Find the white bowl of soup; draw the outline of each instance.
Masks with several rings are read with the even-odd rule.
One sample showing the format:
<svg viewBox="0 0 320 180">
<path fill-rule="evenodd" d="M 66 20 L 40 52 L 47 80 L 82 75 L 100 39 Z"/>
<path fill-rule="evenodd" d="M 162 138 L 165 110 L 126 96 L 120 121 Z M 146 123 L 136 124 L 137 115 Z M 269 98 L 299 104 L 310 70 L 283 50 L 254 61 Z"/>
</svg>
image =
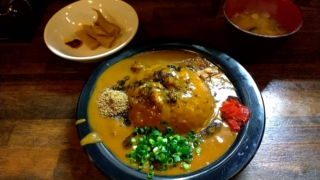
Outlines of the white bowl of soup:
<svg viewBox="0 0 320 180">
<path fill-rule="evenodd" d="M 227 0 L 224 5 L 224 13 L 227 20 L 235 27 L 243 32 L 257 36 L 264 37 L 272 38 L 279 37 L 284 37 L 293 34 L 299 30 L 303 24 L 303 20 L 302 13 L 298 7 L 290 0 L 271 0 L 267 1 L 263 0 Z"/>
<path fill-rule="evenodd" d="M 114 179 L 174 179 L 178 178 L 191 179 L 197 178 L 206 179 L 218 178 L 215 179 L 229 179 L 242 169 L 251 160 L 259 146 L 263 134 L 265 121 L 263 104 L 260 93 L 251 77 L 240 64 L 227 55 L 218 51 L 198 45 L 179 42 L 153 42 L 139 45 L 125 51 L 103 62 L 90 77 L 80 96 L 77 111 L 77 126 L 81 143 L 93 162 L 108 176 Z M 227 100 L 236 100 L 250 110 L 250 118 L 243 124 L 235 125 L 224 119 L 222 108 Z"/>
</svg>

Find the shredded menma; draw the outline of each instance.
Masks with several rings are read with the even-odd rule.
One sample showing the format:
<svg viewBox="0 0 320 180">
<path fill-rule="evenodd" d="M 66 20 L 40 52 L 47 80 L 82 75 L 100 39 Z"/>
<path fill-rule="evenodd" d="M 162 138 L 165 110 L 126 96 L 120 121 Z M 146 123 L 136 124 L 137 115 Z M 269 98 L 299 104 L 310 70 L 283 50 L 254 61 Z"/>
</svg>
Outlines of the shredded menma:
<svg viewBox="0 0 320 180">
<path fill-rule="evenodd" d="M 102 116 L 105 117 L 113 117 L 125 112 L 128 108 L 128 96 L 123 92 L 117 90 L 113 90 L 108 88 L 105 88 L 101 93 L 99 97 L 98 96 L 97 105 L 98 107 Z"/>
</svg>

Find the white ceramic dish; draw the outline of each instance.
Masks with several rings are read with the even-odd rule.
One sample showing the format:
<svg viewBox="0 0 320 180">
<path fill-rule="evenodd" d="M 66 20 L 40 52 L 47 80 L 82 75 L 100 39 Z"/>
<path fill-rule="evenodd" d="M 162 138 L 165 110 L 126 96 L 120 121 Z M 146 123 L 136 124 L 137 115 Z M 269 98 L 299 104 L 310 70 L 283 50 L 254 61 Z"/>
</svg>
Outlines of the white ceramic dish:
<svg viewBox="0 0 320 180">
<path fill-rule="evenodd" d="M 101 61 L 105 57 L 110 55 L 118 51 L 127 45 L 133 38 L 137 31 L 139 22 L 138 17 L 135 11 L 131 6 L 124 2 L 119 0 L 81 0 L 68 5 L 57 12 L 49 21 L 46 26 L 44 33 L 44 39 L 47 46 L 53 53 L 63 58 L 80 62 L 88 63 Z M 95 50 L 91 50 L 84 44 L 78 48 L 74 49 L 65 44 L 66 41 L 70 41 L 77 38 L 75 32 L 80 29 L 83 24 L 92 24 L 97 18 L 97 13 L 92 8 L 99 10 L 107 20 L 118 25 L 121 30 L 120 34 L 116 39 L 111 48 L 108 49 L 101 46 Z"/>
</svg>

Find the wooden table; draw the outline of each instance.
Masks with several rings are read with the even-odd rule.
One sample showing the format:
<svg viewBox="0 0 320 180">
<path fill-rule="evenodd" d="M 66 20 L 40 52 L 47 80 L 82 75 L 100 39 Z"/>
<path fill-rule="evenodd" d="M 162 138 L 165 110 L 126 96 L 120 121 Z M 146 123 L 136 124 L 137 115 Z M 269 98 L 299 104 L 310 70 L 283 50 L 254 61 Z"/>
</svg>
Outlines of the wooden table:
<svg viewBox="0 0 320 180">
<path fill-rule="evenodd" d="M 140 0 L 126 0 L 137 12 L 140 22 L 138 31 L 129 46 L 152 39 L 167 38 L 179 38 L 191 40 L 227 53 L 240 62 L 254 78 L 261 92 L 265 104 L 266 118 L 266 127 L 262 143 L 254 158 L 246 168 L 232 179 L 239 179 L 320 179 L 320 0 L 297 0 L 293 1 L 303 10 L 304 24 L 299 31 L 265 53 L 253 46 L 247 46 L 229 30 L 222 9 L 224 1 L 218 0 L 164 0 L 160 1 Z M 83 64 L 63 59 L 55 55 L 46 47 L 43 37 L 44 28 L 51 16 L 60 9 L 73 1 L 69 0 L 57 0 L 49 2 L 34 36 L 30 42 L 9 42 L 0 44 L 0 179 L 6 180 L 31 179 L 108 179 L 89 160 L 79 142 L 75 124 L 77 100 L 84 84 L 90 75 L 99 64 Z M 260 53 L 247 53 L 251 51 Z"/>
</svg>

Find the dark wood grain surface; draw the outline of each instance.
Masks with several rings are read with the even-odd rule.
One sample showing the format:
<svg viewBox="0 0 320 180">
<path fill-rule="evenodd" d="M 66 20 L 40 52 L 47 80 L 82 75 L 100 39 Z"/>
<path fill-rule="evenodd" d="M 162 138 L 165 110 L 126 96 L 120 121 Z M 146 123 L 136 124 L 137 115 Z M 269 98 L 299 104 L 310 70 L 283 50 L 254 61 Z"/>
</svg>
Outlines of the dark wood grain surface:
<svg viewBox="0 0 320 180">
<path fill-rule="evenodd" d="M 248 166 L 232 179 L 236 180 L 277 179 L 320 179 L 320 4 L 319 0 L 294 0 L 303 13 L 304 23 L 301 29 L 295 34 L 280 41 L 254 44 L 255 40 L 250 44 L 246 43 L 249 39 L 239 37 L 226 22 L 223 13 L 223 0 L 126 0 L 137 12 L 140 22 L 138 32 L 129 45 L 130 46 L 149 40 L 164 38 L 176 38 L 190 40 L 219 50 L 227 53 L 241 63 L 253 77 L 259 87 L 265 104 L 266 118 L 266 127 L 262 143 L 255 156 Z M 45 45 L 43 35 L 44 29 L 49 19 L 60 9 L 74 1 L 68 0 L 52 0 L 44 10 L 43 16 L 33 38 L 28 42 L 6 42 L 0 43 L 0 179 L 6 180 L 33 179 L 109 179 L 101 173 L 90 160 L 80 145 L 75 124 L 77 100 L 84 84 L 90 75 L 99 64 L 83 64 L 63 59 L 53 54 Z M 265 50 L 261 51 L 265 44 L 269 45 Z"/>
</svg>

